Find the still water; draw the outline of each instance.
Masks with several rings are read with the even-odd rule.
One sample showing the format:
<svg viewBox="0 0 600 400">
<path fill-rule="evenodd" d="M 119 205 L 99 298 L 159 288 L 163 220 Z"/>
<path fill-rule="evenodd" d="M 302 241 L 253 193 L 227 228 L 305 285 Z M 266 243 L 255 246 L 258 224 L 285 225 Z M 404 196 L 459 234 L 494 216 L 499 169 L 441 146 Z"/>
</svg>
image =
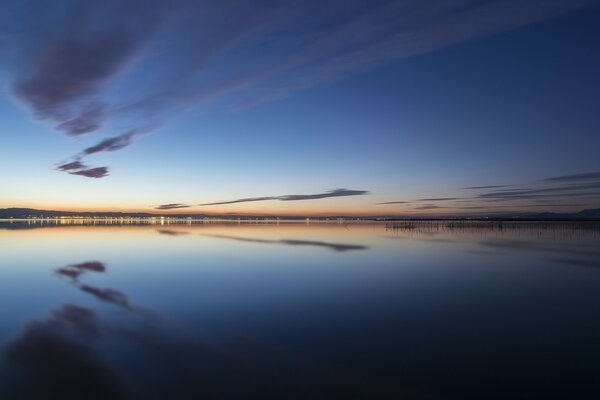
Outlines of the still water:
<svg viewBox="0 0 600 400">
<path fill-rule="evenodd" d="M 472 399 L 600 398 L 600 225 L 593 223 L 526 223 L 498 224 L 433 222 L 390 224 L 380 223 L 350 223 L 211 224 L 63 226 L 0 222 L 0 399 L 198 399 L 202 398 L 233 399 L 355 398 L 366 399 Z"/>
</svg>

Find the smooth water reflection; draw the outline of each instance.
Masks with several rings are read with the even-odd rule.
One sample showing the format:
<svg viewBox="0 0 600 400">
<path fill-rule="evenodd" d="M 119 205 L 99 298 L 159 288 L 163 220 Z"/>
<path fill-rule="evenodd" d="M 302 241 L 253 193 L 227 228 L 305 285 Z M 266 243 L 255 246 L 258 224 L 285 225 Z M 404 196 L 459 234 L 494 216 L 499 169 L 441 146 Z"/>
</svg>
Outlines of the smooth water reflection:
<svg viewBox="0 0 600 400">
<path fill-rule="evenodd" d="M 0 222 L 0 300 L 4 306 L 0 322 L 0 398 L 127 399 L 134 398 L 405 398 L 412 399 L 477 398 L 594 398 L 600 361 L 600 225 L 592 223 L 526 223 L 500 224 L 436 222 L 384 224 L 229 224 L 61 226 Z"/>
</svg>

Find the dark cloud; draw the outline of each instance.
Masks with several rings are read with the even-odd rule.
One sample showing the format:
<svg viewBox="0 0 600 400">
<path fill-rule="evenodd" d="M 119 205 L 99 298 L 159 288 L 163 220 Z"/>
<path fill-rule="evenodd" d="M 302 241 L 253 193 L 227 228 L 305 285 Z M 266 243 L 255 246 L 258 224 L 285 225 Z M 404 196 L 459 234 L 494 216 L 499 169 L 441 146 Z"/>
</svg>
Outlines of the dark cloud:
<svg viewBox="0 0 600 400">
<path fill-rule="evenodd" d="M 155 207 L 155 209 L 162 210 L 178 209 L 183 208 L 188 208 L 192 206 L 184 204 L 176 203 L 171 203 L 169 204 L 165 204 Z"/>
<path fill-rule="evenodd" d="M 376 205 L 381 205 L 398 204 L 409 204 L 412 202 L 402 201 L 387 201 L 389 202 L 384 202 L 376 203 Z"/>
<path fill-rule="evenodd" d="M 457 203 L 465 204 L 466 206 L 442 207 L 453 210 L 504 209 L 510 208 L 515 211 L 531 208 L 538 208 L 585 207 L 585 201 L 592 201 L 596 198 L 600 198 L 600 173 L 583 173 L 581 174 L 568 175 L 544 179 L 529 187 L 520 187 L 516 185 L 487 185 L 463 187 L 462 190 L 482 190 L 471 197 L 454 197 L 422 198 L 414 201 L 432 202 L 439 201 L 453 201 Z M 443 208 L 434 205 L 427 205 L 415 209 L 426 209 Z M 380 204 L 395 204 L 395 202 L 377 203 Z M 591 203 L 587 207 L 595 206 Z"/>
<path fill-rule="evenodd" d="M 436 205 L 431 204 L 427 204 L 422 206 L 417 207 L 413 208 L 416 210 L 429 210 L 442 208 Z"/>
<path fill-rule="evenodd" d="M 102 152 L 112 152 L 120 150 L 130 145 L 134 137 L 149 132 L 157 127 L 157 124 L 149 124 L 147 125 L 130 129 L 121 135 L 105 139 L 96 144 L 85 149 L 73 157 L 74 161 L 62 164 L 57 167 L 58 170 L 65 171 L 78 175 L 97 178 L 106 176 L 108 171 L 106 167 L 100 167 L 106 169 L 105 174 L 102 169 L 94 168 L 89 168 L 80 161 L 90 155 Z"/>
<path fill-rule="evenodd" d="M 469 190 L 484 189 L 488 189 L 503 188 L 508 187 L 505 185 L 489 185 L 485 186 L 473 186 L 460 188 L 463 190 Z"/>
<path fill-rule="evenodd" d="M 73 175 L 77 175 L 92 178 L 101 178 L 105 177 L 109 175 L 107 167 L 95 167 L 97 168 L 92 168 L 80 170 L 72 172 L 68 172 Z"/>
<path fill-rule="evenodd" d="M 105 115 L 105 109 L 103 105 L 94 105 L 82 111 L 79 115 L 59 124 L 56 129 L 60 130 L 71 136 L 76 136 L 97 131 L 102 125 L 103 119 Z"/>
<path fill-rule="evenodd" d="M 93 146 L 84 149 L 79 155 L 79 157 L 84 157 L 93 154 L 106 151 L 111 152 L 123 149 L 131 144 L 132 140 L 135 136 L 149 132 L 157 127 L 157 125 L 147 125 L 147 126 L 130 129 L 121 135 L 105 139 Z"/>
<path fill-rule="evenodd" d="M 459 200 L 463 199 L 465 198 L 447 197 L 442 197 L 440 198 L 426 198 L 415 200 L 418 201 L 442 201 Z"/>
<path fill-rule="evenodd" d="M 318 194 L 304 195 L 290 195 L 280 196 L 277 200 L 285 201 L 289 201 L 310 200 L 327 198 L 334 197 L 342 197 L 349 196 L 364 195 L 370 193 L 365 190 L 350 190 L 341 188 L 343 189 L 336 189 L 332 191 L 327 192 Z"/>
<path fill-rule="evenodd" d="M 51 8 L 35 7 L 35 17 L 28 14 L 23 16 L 24 33 L 13 41 L 17 49 L 17 63 L 12 75 L 11 87 L 15 96 L 29 108 L 36 119 L 50 122 L 59 130 L 70 136 L 77 136 L 94 132 L 102 128 L 111 117 L 115 116 L 114 110 L 115 106 L 105 95 L 106 88 L 145 47 L 164 15 L 165 6 L 158 2 L 142 2 L 135 0 L 126 0 L 122 2 L 79 2 L 67 0 L 54 2 Z M 131 144 L 132 133 L 108 139 L 84 151 L 84 155 L 105 151 L 115 151 Z M 88 169 L 82 166 L 73 175 L 97 178 L 107 176 L 104 167 Z M 36 20 L 36 26 L 27 30 L 27 22 Z M 71 162 L 71 168 L 60 170 L 69 171 L 76 169 Z"/>
<path fill-rule="evenodd" d="M 600 172 L 594 172 L 590 173 L 584 173 L 568 175 L 546 178 L 545 181 L 558 182 L 572 182 L 581 181 L 600 180 Z"/>
<path fill-rule="evenodd" d="M 104 177 L 108 175 L 108 167 L 99 167 L 91 168 L 84 164 L 78 159 L 74 161 L 65 163 L 58 165 L 57 170 L 67 172 L 70 174 L 83 176 L 91 178 L 100 178 Z"/>
<path fill-rule="evenodd" d="M 131 144 L 131 134 L 124 134 L 114 137 L 105 139 L 93 146 L 87 148 L 82 151 L 83 154 L 88 155 L 104 151 L 117 151 Z"/>
<path fill-rule="evenodd" d="M 218 205 L 231 204 L 249 202 L 265 201 L 270 200 L 277 200 L 280 198 L 277 196 L 268 196 L 266 197 L 242 198 L 240 199 L 228 201 L 210 203 L 198 204 L 201 206 Z"/>
<path fill-rule="evenodd" d="M 582 192 L 582 190 L 596 189 L 600 189 L 600 182 L 593 182 L 591 183 L 566 185 L 547 187 L 524 189 L 503 189 L 481 194 L 476 197 L 480 198 L 503 199 L 521 199 L 534 198 L 535 196 L 542 195 L 542 197 L 548 194 L 555 196 L 562 194 L 569 196 L 577 196 L 586 193 L 586 194 L 591 192 Z"/>
<path fill-rule="evenodd" d="M 58 166 L 57 169 L 62 171 L 79 170 L 85 169 L 88 167 L 79 161 L 72 161 L 74 162 L 65 163 Z"/>
<path fill-rule="evenodd" d="M 100 178 L 104 177 L 108 175 L 108 167 L 97 167 L 91 168 L 86 165 L 80 161 L 79 157 L 74 161 L 65 163 L 58 165 L 56 169 L 60 171 L 68 172 L 70 174 L 83 176 L 91 178 Z"/>
<path fill-rule="evenodd" d="M 265 197 L 244 198 L 228 201 L 199 204 L 202 206 L 231 204 L 249 202 L 265 201 L 269 200 L 288 201 L 294 201 L 311 200 L 335 197 L 340 197 L 362 195 L 369 194 L 370 191 L 362 190 L 335 189 L 335 190 L 318 194 L 298 195 L 269 196 Z"/>
<path fill-rule="evenodd" d="M 66 2 L 56 5 L 57 9 L 62 9 L 64 17 L 56 20 L 50 18 L 61 14 L 47 12 L 45 26 L 33 28 L 28 36 L 17 43 L 21 47 L 19 67 L 14 70 L 13 90 L 17 97 L 30 107 L 36 118 L 58 123 L 57 128 L 69 135 L 79 135 L 92 132 L 101 127 L 106 113 L 104 103 L 93 98 L 103 90 L 105 85 L 121 71 L 126 64 L 143 46 L 156 24 L 158 15 L 148 12 L 153 9 L 130 1 L 125 8 L 106 4 L 101 8 L 99 4 Z M 106 18 L 106 13 L 112 13 L 111 18 Z M 127 15 L 123 14 L 125 10 L 129 11 Z M 98 19 L 103 14 L 103 20 Z"/>
</svg>

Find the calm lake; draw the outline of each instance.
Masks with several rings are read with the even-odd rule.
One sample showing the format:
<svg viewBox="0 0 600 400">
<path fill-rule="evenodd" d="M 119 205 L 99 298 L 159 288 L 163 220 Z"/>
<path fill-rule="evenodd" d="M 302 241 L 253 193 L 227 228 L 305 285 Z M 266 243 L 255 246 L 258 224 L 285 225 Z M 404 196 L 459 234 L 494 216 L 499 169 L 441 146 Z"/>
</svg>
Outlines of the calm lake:
<svg viewBox="0 0 600 400">
<path fill-rule="evenodd" d="M 189 399 L 292 399 L 296 398 L 423 399 L 473 399 L 600 398 L 600 223 L 464 223 L 455 222 L 351 223 L 281 223 L 277 224 L 217 223 L 145 225 L 61 225 L 0 221 L 0 399 Z"/>
</svg>

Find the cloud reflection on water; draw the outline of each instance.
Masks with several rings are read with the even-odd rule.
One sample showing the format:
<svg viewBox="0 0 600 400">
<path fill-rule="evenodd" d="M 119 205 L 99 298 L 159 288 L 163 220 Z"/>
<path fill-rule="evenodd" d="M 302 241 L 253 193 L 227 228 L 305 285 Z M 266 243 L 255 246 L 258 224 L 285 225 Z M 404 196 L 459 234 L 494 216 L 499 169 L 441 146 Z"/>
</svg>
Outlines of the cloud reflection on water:
<svg viewBox="0 0 600 400">
<path fill-rule="evenodd" d="M 327 248 L 335 251 L 342 252 L 352 250 L 365 250 L 369 248 L 363 245 L 331 243 L 327 242 L 302 240 L 282 239 L 275 240 L 243 237 L 224 235 L 214 235 L 202 234 L 202 236 L 246 242 L 268 244 L 281 244 L 293 246 L 314 246 Z"/>
</svg>

